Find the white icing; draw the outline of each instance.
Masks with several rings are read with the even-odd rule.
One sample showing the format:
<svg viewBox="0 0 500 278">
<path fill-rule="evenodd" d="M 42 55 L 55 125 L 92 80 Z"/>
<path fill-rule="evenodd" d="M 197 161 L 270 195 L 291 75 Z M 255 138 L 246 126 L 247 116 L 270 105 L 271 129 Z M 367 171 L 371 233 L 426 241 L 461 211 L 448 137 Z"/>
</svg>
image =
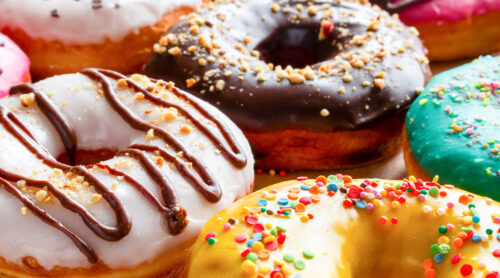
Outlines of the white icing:
<svg viewBox="0 0 500 278">
<path fill-rule="evenodd" d="M 35 202 L 94 248 L 100 260 L 111 268 L 132 267 L 152 259 L 184 242 L 195 238 L 205 221 L 217 212 L 248 193 L 253 182 L 253 158 L 248 143 L 241 132 L 227 117 L 207 103 L 202 104 L 219 118 L 225 122 L 245 152 L 248 162 L 243 169 L 236 169 L 222 154 L 218 154 L 212 143 L 181 115 L 171 122 L 162 122 L 157 125 L 170 130 L 213 174 L 222 188 L 222 198 L 217 203 L 210 203 L 170 166 L 166 163 L 161 168 L 172 181 L 180 203 L 187 211 L 189 223 L 183 232 L 176 236 L 169 234 L 164 218 L 144 197 L 124 181 L 96 169 L 91 170 L 106 186 L 113 188 L 112 183 L 119 182 L 113 191 L 123 203 L 132 220 L 132 229 L 126 237 L 116 242 L 109 242 L 95 235 L 83 222 L 79 216 L 62 207 L 58 201 L 53 203 Z M 146 140 L 144 132 L 135 131 L 113 110 L 103 96 L 99 95 L 95 83 L 80 73 L 54 77 L 37 83 L 36 87 L 51 95 L 51 99 L 75 127 L 80 149 L 96 149 L 103 148 L 120 149 L 135 143 L 156 144 L 164 147 L 164 142 L 158 139 Z M 91 266 L 87 259 L 63 233 L 40 220 L 30 212 L 21 216 L 22 203 L 4 190 L 0 190 L 0 247 L 0 256 L 10 262 L 21 264 L 24 256 L 34 256 L 44 268 L 49 270 L 56 266 L 69 267 L 86 267 Z M 54 183 L 68 180 L 65 175 L 56 176 L 51 168 L 43 164 L 0 124 L 0 168 L 36 179 L 49 180 Z M 34 103 L 27 108 L 21 107 L 18 95 L 0 100 L 0 104 L 10 108 L 23 123 L 28 126 L 34 137 L 55 156 L 65 151 L 54 128 Z M 161 199 L 156 185 L 134 158 L 116 157 L 104 162 L 134 177 Z M 84 205 L 103 223 L 114 225 L 114 216 L 106 202 L 102 200 L 93 204 L 85 204 L 95 190 L 88 188 L 73 191 L 73 198 Z M 119 98 L 137 115 L 146 120 L 155 120 L 159 109 L 146 100 L 135 101 L 133 91 L 118 89 Z M 169 101 L 181 103 L 196 115 L 193 108 L 169 93 Z M 181 125 L 191 126 L 191 133 L 182 135 L 179 130 Z M 151 108 L 153 112 L 145 116 L 144 110 Z M 214 127 L 212 123 L 207 122 L 207 126 Z M 207 146 L 200 147 L 201 142 Z"/>
<path fill-rule="evenodd" d="M 6 27 L 19 28 L 32 37 L 50 41 L 56 40 L 68 44 L 81 44 L 102 43 L 107 38 L 118 42 L 128 34 L 136 31 L 141 27 L 153 25 L 159 21 L 164 14 L 182 6 L 193 6 L 201 3 L 202 0 L 102 0 L 102 7 L 98 9 L 92 9 L 92 0 L 1 0 L 0 5 L 0 30 Z M 51 13 L 56 10 L 59 17 L 53 17 Z"/>
</svg>

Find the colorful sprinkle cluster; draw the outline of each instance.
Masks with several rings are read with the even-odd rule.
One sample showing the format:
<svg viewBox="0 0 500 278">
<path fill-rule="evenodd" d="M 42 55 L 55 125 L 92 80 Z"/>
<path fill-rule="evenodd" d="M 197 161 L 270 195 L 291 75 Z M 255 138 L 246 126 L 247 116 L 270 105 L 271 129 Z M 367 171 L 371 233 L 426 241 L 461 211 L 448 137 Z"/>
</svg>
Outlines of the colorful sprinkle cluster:
<svg viewBox="0 0 500 278">
<path fill-rule="evenodd" d="M 429 198 L 438 198 L 445 197 L 449 194 L 444 189 L 452 186 L 444 186 L 437 183 L 437 177 L 431 182 L 424 182 L 413 177 L 399 182 L 382 181 L 377 179 L 367 179 L 355 185 L 350 176 L 338 174 L 327 176 L 319 176 L 314 180 L 310 180 L 305 177 L 297 177 L 300 185 L 289 188 L 286 192 L 278 192 L 277 190 L 263 191 L 262 198 L 257 201 L 254 206 L 243 208 L 241 221 L 250 228 L 251 233 L 243 233 L 235 236 L 234 242 L 241 247 L 241 269 L 245 274 L 254 275 L 259 278 L 269 277 L 274 278 L 283 278 L 287 277 L 300 278 L 300 271 L 306 269 L 307 261 L 314 258 L 314 253 L 306 249 L 290 253 L 284 253 L 280 260 L 274 260 L 273 268 L 261 263 L 270 260 L 272 252 L 281 250 L 287 239 L 287 228 L 268 223 L 264 220 L 269 217 L 276 217 L 284 219 L 298 218 L 304 223 L 314 220 L 314 215 L 308 212 L 308 207 L 319 203 L 323 198 L 332 197 L 338 193 L 343 194 L 343 208 L 348 209 L 356 209 L 369 211 L 383 205 L 382 200 L 389 201 L 389 205 L 394 209 L 400 208 L 407 202 L 408 198 L 416 198 L 422 203 Z M 474 204 L 474 195 L 460 195 L 458 203 L 468 206 L 468 211 L 464 213 L 461 227 L 456 227 L 450 223 L 436 228 L 440 235 L 436 243 L 430 247 L 430 251 L 434 258 L 423 261 L 426 278 L 436 277 L 436 270 L 432 267 L 449 259 L 451 263 L 460 267 L 460 272 L 464 277 L 470 275 L 474 272 L 474 268 L 471 264 L 465 263 L 461 264 L 460 247 L 469 242 L 478 243 L 494 239 L 494 230 L 488 227 L 483 234 L 476 230 L 481 220 Z M 400 220 L 396 217 L 381 216 L 376 220 L 382 225 L 389 223 L 396 225 Z M 457 204 L 448 201 L 445 208 L 439 208 L 435 210 L 436 215 L 444 215 L 447 209 L 453 209 Z M 224 224 L 224 231 L 229 231 L 239 220 L 232 217 Z M 205 235 L 205 240 L 211 245 L 217 242 L 217 234 L 212 232 Z M 500 277 L 497 271 L 489 271 L 486 277 L 491 278 Z M 421 205 L 425 214 L 434 210 L 430 205 Z M 500 214 L 491 216 L 495 224 L 500 224 Z M 493 252 L 492 256 L 500 259 L 500 248 Z M 496 240 L 500 242 L 500 228 L 496 232 Z M 451 236 L 452 230 L 461 230 L 456 236 Z"/>
<path fill-rule="evenodd" d="M 449 84 L 448 86 L 438 85 L 429 90 L 429 99 L 425 98 L 421 99 L 419 105 L 425 105 L 430 100 L 436 105 L 441 105 L 444 98 L 450 98 L 453 103 L 467 103 L 472 101 L 476 101 L 480 102 L 482 106 L 487 107 L 487 106 L 496 107 L 500 112 L 500 82 L 494 81 L 487 79 L 483 79 L 471 84 Z M 498 128 L 499 122 L 488 122 L 484 119 L 480 117 L 475 117 L 474 119 L 470 119 L 463 117 L 447 104 L 443 109 L 449 117 L 453 118 L 448 130 L 449 133 L 454 133 L 467 139 L 466 145 L 470 146 L 475 145 L 481 146 L 489 157 L 496 159 L 500 162 L 500 138 L 485 138 L 484 134 L 477 131 L 478 127 L 488 125 L 494 126 Z M 500 176 L 500 165 L 498 169 L 494 169 L 488 168 L 484 170 L 487 175 Z M 461 79 L 457 75 L 455 79 Z"/>
</svg>

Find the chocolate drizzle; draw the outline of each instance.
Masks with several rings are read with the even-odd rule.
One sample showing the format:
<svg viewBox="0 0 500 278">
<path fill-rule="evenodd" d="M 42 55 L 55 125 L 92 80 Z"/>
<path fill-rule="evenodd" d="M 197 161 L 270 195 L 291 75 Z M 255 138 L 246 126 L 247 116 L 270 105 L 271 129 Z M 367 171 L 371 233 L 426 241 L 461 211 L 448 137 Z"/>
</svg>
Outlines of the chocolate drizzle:
<svg viewBox="0 0 500 278">
<path fill-rule="evenodd" d="M 24 195 L 13 183 L 24 181 L 27 186 L 41 189 L 45 188 L 67 209 L 79 215 L 87 226 L 98 236 L 107 241 L 117 241 L 125 237 L 130 231 L 132 222 L 124 206 L 115 194 L 93 174 L 89 172 L 89 168 L 97 168 L 116 177 L 122 177 L 158 210 L 166 219 L 170 234 L 178 234 L 187 226 L 186 211 L 178 203 L 173 183 L 159 167 L 153 162 L 147 153 L 153 153 L 174 164 L 183 177 L 210 202 L 216 202 L 221 198 L 222 192 L 220 186 L 204 164 L 192 154 L 168 131 L 143 121 L 121 102 L 117 95 L 111 80 L 124 79 L 135 92 L 142 92 L 149 101 L 163 107 L 173 107 L 192 121 L 194 125 L 203 132 L 235 167 L 241 168 L 246 165 L 246 156 L 227 127 L 213 115 L 202 107 L 196 100 L 182 92 L 173 89 L 175 95 L 187 101 L 202 115 L 213 122 L 219 129 L 227 144 L 207 128 L 188 111 L 179 105 L 165 101 L 155 96 L 127 77 L 112 71 L 93 69 L 86 69 L 81 72 L 101 84 L 107 101 L 113 108 L 131 127 L 145 132 L 152 129 L 158 137 L 162 139 L 177 152 L 183 152 L 183 157 L 176 156 L 157 146 L 141 144 L 135 144 L 121 151 L 116 155 L 131 157 L 137 160 L 160 189 L 164 204 L 150 191 L 133 177 L 109 166 L 101 164 L 85 166 L 73 166 L 58 162 L 35 138 L 26 126 L 7 108 L 0 104 L 0 124 L 31 152 L 47 166 L 82 176 L 103 198 L 109 205 L 115 214 L 116 226 L 108 226 L 99 222 L 86 208 L 75 201 L 51 182 L 31 179 L 0 169 L 0 182 L 7 191 L 18 199 L 40 219 L 68 236 L 91 263 L 96 263 L 98 259 L 97 255 L 91 247 L 74 233 Z M 12 89 L 12 93 L 33 93 L 38 106 L 56 129 L 65 147 L 68 156 L 73 162 L 77 149 L 76 134 L 71 124 L 46 95 L 29 84 L 21 84 Z"/>
<path fill-rule="evenodd" d="M 396 1 L 392 0 L 370 0 L 371 3 L 377 5 L 392 14 L 401 12 L 412 6 L 430 0 L 403 0 L 396 3 L 393 3 Z"/>
<path fill-rule="evenodd" d="M 57 108 L 50 100 L 47 96 L 35 88 L 32 84 L 28 84 L 24 83 L 11 88 L 10 93 L 11 94 L 33 93 L 35 96 L 35 100 L 37 104 L 40 109 L 49 120 L 56 129 L 63 143 L 67 153 L 69 160 L 70 164 L 73 165 L 75 161 L 75 155 L 77 148 L 77 139 L 76 134 L 71 124 L 61 112 Z"/>
</svg>

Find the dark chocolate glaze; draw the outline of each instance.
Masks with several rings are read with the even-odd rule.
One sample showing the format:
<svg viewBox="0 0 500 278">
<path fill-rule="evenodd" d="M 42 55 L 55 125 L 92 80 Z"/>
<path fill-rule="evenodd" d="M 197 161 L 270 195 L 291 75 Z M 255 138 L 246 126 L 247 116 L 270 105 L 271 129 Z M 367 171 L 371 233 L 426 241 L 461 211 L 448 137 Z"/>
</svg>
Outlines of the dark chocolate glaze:
<svg viewBox="0 0 500 278">
<path fill-rule="evenodd" d="M 395 13 L 399 13 L 405 10 L 410 7 L 420 3 L 423 2 L 428 1 L 430 0 L 402 0 L 398 2 L 394 3 L 396 1 L 392 0 L 370 0 L 371 3 L 377 5 L 382 8 L 386 10 L 391 14 Z"/>
<path fill-rule="evenodd" d="M 306 129 L 323 131 L 360 129 L 378 120 L 406 111 L 416 96 L 417 89 L 423 88 L 430 73 L 422 44 L 413 31 L 383 11 L 375 10 L 369 5 L 343 1 L 254 0 L 250 1 L 229 1 L 223 0 L 212 9 L 204 8 L 174 24 L 156 46 L 155 53 L 145 68 L 145 72 L 150 76 L 174 81 L 177 86 L 212 103 L 223 111 L 245 131 L 273 131 L 287 129 Z M 314 73 L 313 79 L 302 82 L 290 82 L 286 77 L 279 82 L 277 72 L 273 70 L 266 72 L 267 62 L 281 64 L 284 69 L 288 64 L 300 67 L 308 64 Z M 336 63 L 335 69 L 341 68 L 341 64 L 347 65 L 352 81 L 343 81 L 343 70 L 334 75 L 332 70 L 325 76 L 321 76 L 322 68 Z M 356 68 L 348 57 L 350 52 L 358 54 L 367 54 L 370 60 L 361 68 Z M 318 39 L 323 20 L 333 23 L 333 29 L 323 40 Z M 385 72 L 384 87 L 374 86 L 374 80 L 379 72 Z M 203 24 L 193 31 L 193 20 L 198 16 Z M 356 44 L 354 39 L 367 35 L 363 45 Z M 379 17 L 380 22 L 375 29 L 370 26 Z M 197 82 L 189 87 L 186 81 L 192 78 Z M 260 59 L 250 54 L 255 50 L 259 51 Z M 273 4 L 278 5 L 279 10 L 275 12 L 271 9 Z M 329 116 L 319 114 L 324 109 L 328 110 Z M 405 46 L 405 41 L 412 41 L 411 46 Z M 329 7 L 329 12 L 323 9 L 324 3 Z M 246 63 L 248 67 L 245 72 L 241 66 Z M 310 7 L 317 8 L 315 13 L 310 12 Z M 301 4 L 303 9 L 297 10 L 297 4 Z M 206 65 L 200 65 L 201 58 L 205 61 Z"/>
<path fill-rule="evenodd" d="M 70 164 L 73 165 L 75 161 L 75 155 L 77 148 L 77 139 L 75 131 L 71 124 L 61 112 L 57 108 L 50 100 L 46 95 L 42 93 L 38 90 L 31 84 L 24 83 L 18 85 L 11 88 L 10 94 L 34 93 L 36 102 L 40 109 L 49 120 L 56 129 L 62 141 L 67 153 Z"/>
<path fill-rule="evenodd" d="M 116 226 L 108 226 L 99 222 L 86 208 L 75 201 L 51 182 L 31 179 L 0 169 L 0 184 L 4 184 L 3 188 L 18 199 L 40 219 L 67 235 L 92 264 L 98 262 L 98 257 L 94 250 L 75 233 L 70 230 L 23 194 L 13 183 L 23 180 L 28 187 L 45 188 L 67 209 L 79 215 L 87 226 L 98 236 L 107 241 L 117 241 L 125 237 L 130 231 L 132 222 L 124 206 L 115 194 L 93 174 L 89 172 L 89 168 L 97 167 L 116 177 L 123 177 L 126 182 L 133 187 L 165 217 L 171 234 L 179 234 L 188 224 L 186 211 L 178 203 L 173 184 L 162 170 L 149 158 L 148 153 L 155 153 L 176 166 L 180 174 L 209 201 L 215 202 L 220 199 L 222 192 L 220 186 L 206 166 L 193 155 L 169 132 L 145 122 L 132 113 L 118 98 L 112 80 L 124 79 L 135 92 L 142 92 L 152 103 L 165 107 L 175 107 L 198 127 L 215 145 L 234 166 L 242 168 L 246 165 L 246 156 L 227 127 L 189 95 L 174 89 L 174 94 L 189 102 L 199 113 L 213 122 L 219 129 L 226 142 L 208 129 L 191 113 L 179 105 L 167 102 L 155 96 L 127 77 L 112 71 L 93 69 L 86 69 L 81 72 L 101 84 L 107 100 L 116 112 L 120 114 L 125 121 L 138 130 L 147 131 L 152 128 L 157 135 L 176 150 L 184 153 L 182 159 L 157 146 L 140 144 L 133 145 L 121 151 L 116 155 L 125 155 L 137 159 L 154 182 L 159 186 L 164 204 L 153 193 L 131 176 L 109 166 L 101 164 L 82 166 L 72 166 L 57 161 L 36 139 L 25 125 L 7 108 L 0 104 L 0 124 L 31 152 L 45 164 L 50 167 L 56 168 L 82 176 L 103 198 L 109 205 L 115 214 Z M 74 157 L 77 150 L 76 136 L 71 124 L 44 93 L 29 84 L 21 84 L 12 89 L 12 93 L 34 93 L 36 103 L 59 133 L 69 157 Z M 187 163 L 192 163 L 193 167 L 189 167 Z"/>
</svg>

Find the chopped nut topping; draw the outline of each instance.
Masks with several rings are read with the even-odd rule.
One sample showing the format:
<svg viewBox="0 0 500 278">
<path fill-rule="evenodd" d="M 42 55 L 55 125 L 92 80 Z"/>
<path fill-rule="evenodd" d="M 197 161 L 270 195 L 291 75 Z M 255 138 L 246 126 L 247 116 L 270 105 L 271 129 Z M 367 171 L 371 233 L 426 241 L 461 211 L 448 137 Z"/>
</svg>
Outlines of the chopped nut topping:
<svg viewBox="0 0 500 278">
<path fill-rule="evenodd" d="M 24 107 L 28 107 L 29 106 L 35 102 L 35 94 L 33 93 L 29 93 L 25 94 L 21 94 L 19 97 L 21 103 Z"/>
</svg>

